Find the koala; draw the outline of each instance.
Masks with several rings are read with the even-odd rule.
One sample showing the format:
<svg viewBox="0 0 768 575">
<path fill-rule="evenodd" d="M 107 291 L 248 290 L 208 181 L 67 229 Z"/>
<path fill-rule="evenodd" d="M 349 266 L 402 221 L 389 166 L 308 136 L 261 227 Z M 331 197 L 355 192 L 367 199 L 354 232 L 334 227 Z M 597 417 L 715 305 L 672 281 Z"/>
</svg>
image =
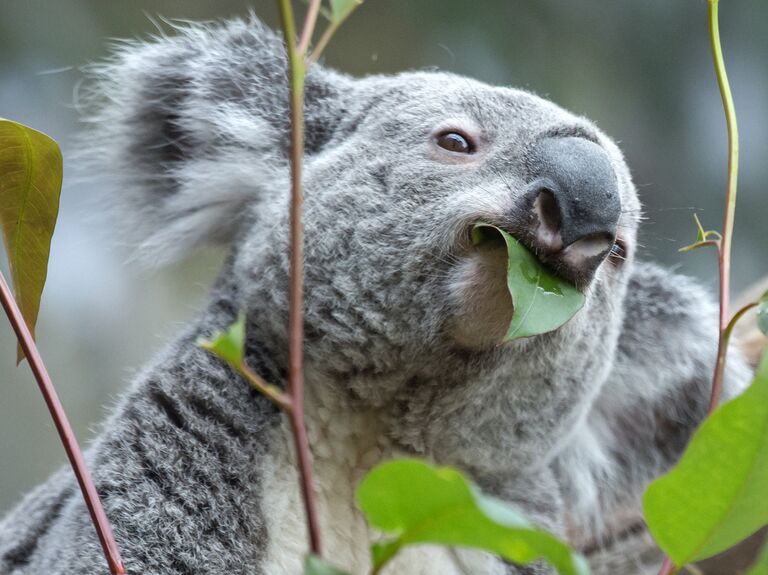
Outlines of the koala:
<svg viewBox="0 0 768 575">
<path fill-rule="evenodd" d="M 373 465 L 394 457 L 415 456 L 463 470 L 486 491 L 506 501 L 586 554 L 595 573 L 655 573 L 661 559 L 643 525 L 640 499 L 646 484 L 674 464 L 705 412 L 717 341 L 716 309 L 709 295 L 693 281 L 636 258 L 641 205 L 619 148 L 591 122 L 533 94 L 433 70 L 354 78 L 318 65 L 310 67 L 306 81 L 305 231 L 306 415 L 313 456 L 325 556 L 352 574 L 368 573 L 370 531 L 354 501 L 354 488 Z M 246 362 L 266 380 L 282 386 L 287 371 L 289 122 L 285 51 L 282 38 L 253 17 L 217 24 L 185 24 L 171 36 L 121 45 L 111 60 L 91 70 L 90 162 L 108 175 L 123 220 L 143 255 L 156 261 L 172 260 L 212 242 L 229 246 L 229 253 L 204 309 L 175 340 L 140 373 L 109 416 L 86 455 L 129 573 L 148 575 L 298 575 L 308 547 L 289 427 L 278 409 L 196 342 L 226 328 L 243 309 L 247 319 Z M 0 575 L 103 574 L 109 572 L 72 472 L 64 468 L 31 493 L 0 523 Z M 556 331 L 499 345 L 515 308 L 505 285 L 506 251 L 493 241 L 475 247 L 469 237 L 476 222 L 493 224 L 513 235 L 547 267 L 585 293 L 585 306 Z M 476 551 L 423 546 L 406 549 L 387 571 L 404 575 L 551 574 L 547 564 L 516 566 Z M 735 349 L 728 359 L 725 398 L 740 392 L 752 372 Z"/>
</svg>

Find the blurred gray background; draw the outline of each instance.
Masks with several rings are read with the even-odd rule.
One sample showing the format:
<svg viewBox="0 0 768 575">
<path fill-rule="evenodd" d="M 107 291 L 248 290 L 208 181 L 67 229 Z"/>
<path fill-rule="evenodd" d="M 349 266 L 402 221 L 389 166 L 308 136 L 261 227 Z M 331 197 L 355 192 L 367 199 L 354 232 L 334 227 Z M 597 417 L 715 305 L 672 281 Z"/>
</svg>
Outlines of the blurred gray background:
<svg viewBox="0 0 768 575">
<path fill-rule="evenodd" d="M 646 207 L 648 220 L 642 236 L 643 256 L 673 265 L 714 287 L 714 253 L 677 254 L 677 248 L 694 239 L 693 212 L 698 212 L 706 226 L 720 229 L 726 164 L 725 127 L 708 50 L 705 0 L 684 0 L 368 0 L 335 38 L 326 55 L 328 63 L 352 74 L 395 72 L 408 68 L 438 67 L 493 83 L 526 87 L 594 120 L 623 145 Z M 39 320 L 39 344 L 80 440 L 85 442 L 129 377 L 196 312 L 216 272 L 223 254 L 211 250 L 162 270 L 146 270 L 128 262 L 129 252 L 112 233 L 113 225 L 93 204 L 95 195 L 120 192 L 73 181 L 71 163 L 66 170 L 59 224 L 54 237 L 48 283 Z M 144 37 L 156 31 L 153 21 L 159 17 L 206 20 L 246 14 L 251 8 L 274 26 L 277 22 L 273 1 L 207 0 L 0 0 L 0 116 L 24 122 L 51 135 L 63 145 L 65 161 L 72 155 L 78 124 L 73 95 L 81 76 L 78 67 L 106 56 L 111 38 Z M 768 246 L 764 221 L 768 209 L 766 148 L 768 120 L 768 3 L 762 0 L 722 3 L 722 33 L 742 131 L 742 167 L 733 274 L 736 291 L 767 273 L 763 256 Z M 65 460 L 63 452 L 28 367 L 14 368 L 15 345 L 8 323 L 0 317 L 0 514 Z"/>
</svg>

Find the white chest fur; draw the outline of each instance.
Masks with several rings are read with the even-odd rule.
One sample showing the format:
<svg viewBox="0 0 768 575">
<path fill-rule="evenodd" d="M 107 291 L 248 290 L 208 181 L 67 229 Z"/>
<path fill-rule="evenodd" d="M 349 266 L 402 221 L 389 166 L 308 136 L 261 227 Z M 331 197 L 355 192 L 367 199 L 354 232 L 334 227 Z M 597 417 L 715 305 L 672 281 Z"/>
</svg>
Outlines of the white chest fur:
<svg viewBox="0 0 768 575">
<path fill-rule="evenodd" d="M 355 488 L 367 471 L 380 462 L 400 455 L 384 435 L 382 421 L 375 411 L 354 411 L 339 398 L 314 390 L 308 384 L 306 413 L 310 440 L 314 456 L 314 470 L 324 554 L 332 563 L 354 575 L 365 575 L 370 572 L 369 543 L 377 535 L 369 529 L 361 513 L 356 507 L 354 495 Z M 264 571 L 265 575 L 301 575 L 304 556 L 308 548 L 303 508 L 289 427 L 284 425 L 280 440 L 284 444 L 274 451 L 265 469 L 263 512 L 266 518 L 269 541 Z M 506 572 L 503 563 L 484 553 L 449 549 L 432 546 L 407 548 L 384 570 L 387 575 L 501 575 Z"/>
</svg>

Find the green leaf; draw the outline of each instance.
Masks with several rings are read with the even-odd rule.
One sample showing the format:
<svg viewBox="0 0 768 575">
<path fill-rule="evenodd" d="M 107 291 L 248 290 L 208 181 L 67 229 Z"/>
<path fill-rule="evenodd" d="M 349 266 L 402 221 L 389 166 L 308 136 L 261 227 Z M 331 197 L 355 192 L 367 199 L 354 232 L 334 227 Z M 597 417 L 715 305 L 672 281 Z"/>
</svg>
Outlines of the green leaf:
<svg viewBox="0 0 768 575">
<path fill-rule="evenodd" d="M 306 558 L 304 575 L 347 575 L 346 573 L 337 569 L 318 557 L 310 553 Z"/>
<path fill-rule="evenodd" d="M 768 334 L 768 292 L 765 292 L 758 302 L 757 317 L 757 323 L 759 328 L 764 334 Z"/>
<path fill-rule="evenodd" d="M 498 228 L 487 224 L 477 224 L 473 229 L 473 242 L 477 245 L 484 243 L 490 234 L 498 233 L 504 239 L 508 252 L 507 275 L 507 285 L 513 301 L 514 311 L 511 323 L 503 341 L 510 341 L 518 338 L 536 335 L 555 330 L 572 318 L 584 306 L 585 296 L 570 283 L 556 276 L 543 267 L 536 257 L 509 234 Z"/>
<path fill-rule="evenodd" d="M 15 297 L 29 330 L 34 336 L 41 298 L 46 279 L 51 240 L 57 219 L 63 174 L 62 154 L 56 142 L 48 136 L 21 124 L 0 118 L 0 221 L 11 274 Z M 19 346 L 18 361 L 25 357 Z"/>
<path fill-rule="evenodd" d="M 330 12 L 330 19 L 332 23 L 337 26 L 345 20 L 358 6 L 362 4 L 363 0 L 330 0 L 331 11 Z"/>
<path fill-rule="evenodd" d="M 525 564 L 544 558 L 565 575 L 587 574 L 588 569 L 583 558 L 573 553 L 567 545 L 550 534 L 533 526 L 515 510 L 498 500 L 484 495 L 457 470 L 446 467 L 435 467 L 422 461 L 405 459 L 386 462 L 376 467 L 364 478 L 357 491 L 358 502 L 371 525 L 393 537 L 372 546 L 374 566 L 378 568 L 387 563 L 404 546 L 418 544 L 433 544 L 473 548 L 487 551 L 519 564 Z"/>
<path fill-rule="evenodd" d="M 697 237 L 695 242 L 689 245 L 683 247 L 678 250 L 680 252 L 688 252 L 703 247 L 712 245 L 707 242 L 722 240 L 722 236 L 719 232 L 711 230 L 709 231 L 705 231 L 697 214 L 693 214 L 697 231 Z"/>
<path fill-rule="evenodd" d="M 220 331 L 215 333 L 211 340 L 199 340 L 197 345 L 213 353 L 234 367 L 240 369 L 244 361 L 243 357 L 245 340 L 245 314 L 241 312 L 235 322 L 229 326 L 226 331 Z"/>
<path fill-rule="evenodd" d="M 758 557 L 755 562 L 750 568 L 745 575 L 766 575 L 768 572 L 768 544 L 764 544 L 762 549 Z"/>
<path fill-rule="evenodd" d="M 697 229 L 697 236 L 696 243 L 705 241 L 707 235 L 703 227 L 697 214 L 695 212 L 693 215 Z"/>
<path fill-rule="evenodd" d="M 709 557 L 727 549 L 768 523 L 768 355 L 765 355 L 751 386 L 740 396 L 720 406 L 702 425 L 694 435 L 678 465 L 669 473 L 653 482 L 644 495 L 645 518 L 650 530 L 659 545 L 678 566 Z"/>
</svg>

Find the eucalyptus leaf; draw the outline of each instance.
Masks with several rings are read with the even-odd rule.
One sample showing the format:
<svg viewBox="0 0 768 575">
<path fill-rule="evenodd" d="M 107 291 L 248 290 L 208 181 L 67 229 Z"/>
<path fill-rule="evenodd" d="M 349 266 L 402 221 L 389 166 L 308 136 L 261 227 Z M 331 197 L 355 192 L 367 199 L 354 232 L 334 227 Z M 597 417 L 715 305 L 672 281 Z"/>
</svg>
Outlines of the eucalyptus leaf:
<svg viewBox="0 0 768 575">
<path fill-rule="evenodd" d="M 304 575 L 347 575 L 346 573 L 337 569 L 315 555 L 309 554 L 306 559 Z"/>
<path fill-rule="evenodd" d="M 0 224 L 8 257 L 15 297 L 29 330 L 34 336 L 41 298 L 46 279 L 51 240 L 57 219 L 63 175 L 62 157 L 58 144 L 47 135 L 10 120 L 0 119 Z M 18 361 L 24 358 L 23 351 L 18 347 Z"/>
<path fill-rule="evenodd" d="M 577 575 L 589 573 L 585 560 L 571 551 L 567 545 L 552 535 L 534 526 L 515 510 L 498 500 L 483 494 L 458 471 L 448 467 L 435 467 L 422 461 L 405 459 L 386 462 L 376 467 L 364 478 L 357 491 L 357 500 L 370 524 L 391 537 L 372 546 L 374 565 L 378 570 L 389 561 L 406 545 L 433 544 L 481 549 L 518 564 L 527 564 L 540 559 L 548 560 L 562 575 Z"/>
<path fill-rule="evenodd" d="M 702 242 L 706 240 L 706 233 L 703 227 L 697 214 L 695 212 L 693 215 L 695 223 L 697 230 L 697 234 L 696 243 Z"/>
<path fill-rule="evenodd" d="M 244 359 L 243 357 L 245 340 L 245 317 L 244 313 L 240 313 L 236 321 L 229 326 L 226 331 L 221 331 L 217 332 L 213 335 L 211 340 L 199 340 L 198 345 L 216 355 L 234 367 L 239 368 L 243 365 Z"/>
<path fill-rule="evenodd" d="M 337 25 L 344 21 L 358 6 L 362 4 L 363 0 L 330 0 L 331 12 L 330 10 L 331 22 L 335 25 Z"/>
<path fill-rule="evenodd" d="M 751 386 L 740 396 L 720 406 L 702 425 L 694 435 L 678 465 L 669 473 L 653 482 L 644 495 L 645 518 L 654 539 L 678 566 L 709 557 L 729 548 L 768 523 L 768 355 L 765 355 Z"/>
<path fill-rule="evenodd" d="M 477 224 L 473 229 L 473 243 L 480 245 L 489 239 L 489 235 L 497 234 L 502 237 L 506 245 L 508 258 L 507 267 L 507 285 L 512 298 L 514 309 L 512 320 L 503 341 L 511 341 L 515 339 L 537 335 L 555 330 L 572 318 L 584 306 L 585 296 L 576 287 L 567 281 L 556 276 L 542 265 L 536 257 L 511 235 L 497 227 L 486 224 Z"/>
</svg>

